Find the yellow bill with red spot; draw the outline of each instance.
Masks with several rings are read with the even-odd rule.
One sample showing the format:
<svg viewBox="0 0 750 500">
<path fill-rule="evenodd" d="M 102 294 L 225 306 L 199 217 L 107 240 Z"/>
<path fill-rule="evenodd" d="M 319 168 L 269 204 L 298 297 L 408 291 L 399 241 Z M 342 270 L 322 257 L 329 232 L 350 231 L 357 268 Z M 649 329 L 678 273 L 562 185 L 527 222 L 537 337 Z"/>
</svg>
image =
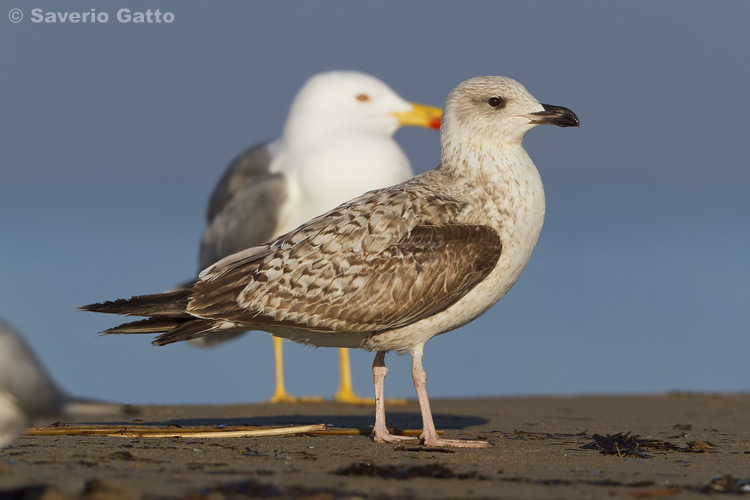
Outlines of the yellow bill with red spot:
<svg viewBox="0 0 750 500">
<path fill-rule="evenodd" d="M 439 130 L 441 122 L 442 113 L 442 109 L 436 107 L 410 102 L 412 109 L 408 111 L 402 111 L 391 113 L 398 119 L 400 126 L 417 126 Z"/>
</svg>

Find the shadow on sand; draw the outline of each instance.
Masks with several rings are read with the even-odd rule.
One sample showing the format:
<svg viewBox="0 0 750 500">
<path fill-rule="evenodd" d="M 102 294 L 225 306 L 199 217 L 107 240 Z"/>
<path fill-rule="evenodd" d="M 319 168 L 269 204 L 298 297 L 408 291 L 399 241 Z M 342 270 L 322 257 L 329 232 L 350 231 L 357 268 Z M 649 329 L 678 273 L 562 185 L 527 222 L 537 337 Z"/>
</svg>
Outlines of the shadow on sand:
<svg viewBox="0 0 750 500">
<path fill-rule="evenodd" d="M 303 415 L 291 413 L 274 416 L 254 416 L 225 418 L 220 417 L 204 418 L 179 418 L 160 421 L 144 422 L 125 421 L 117 422 L 108 422 L 108 425 L 142 425 L 158 427 L 177 425 L 185 427 L 194 426 L 235 426 L 240 425 L 259 426 L 325 424 L 329 426 L 339 428 L 356 428 L 361 429 L 373 427 L 374 416 L 351 415 Z M 474 416 L 446 414 L 433 414 L 437 429 L 464 429 L 474 426 L 482 425 L 488 422 L 485 418 Z M 394 411 L 387 414 L 387 425 L 400 428 L 421 429 L 422 425 L 421 416 L 418 412 L 400 412 Z"/>
</svg>

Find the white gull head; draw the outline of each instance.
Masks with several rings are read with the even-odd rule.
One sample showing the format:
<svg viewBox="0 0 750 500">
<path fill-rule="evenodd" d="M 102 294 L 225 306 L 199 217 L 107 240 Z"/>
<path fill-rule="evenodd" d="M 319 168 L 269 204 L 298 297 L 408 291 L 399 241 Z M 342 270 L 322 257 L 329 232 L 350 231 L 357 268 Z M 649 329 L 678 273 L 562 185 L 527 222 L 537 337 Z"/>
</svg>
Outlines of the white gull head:
<svg viewBox="0 0 750 500">
<path fill-rule="evenodd" d="M 283 134 L 287 147 L 305 147 L 323 138 L 345 132 L 357 131 L 391 137 L 400 126 L 399 120 L 395 113 L 412 111 L 413 105 L 396 94 L 386 83 L 370 75 L 353 71 L 332 71 L 314 75 L 305 83 L 296 96 L 291 106 Z"/>
</svg>

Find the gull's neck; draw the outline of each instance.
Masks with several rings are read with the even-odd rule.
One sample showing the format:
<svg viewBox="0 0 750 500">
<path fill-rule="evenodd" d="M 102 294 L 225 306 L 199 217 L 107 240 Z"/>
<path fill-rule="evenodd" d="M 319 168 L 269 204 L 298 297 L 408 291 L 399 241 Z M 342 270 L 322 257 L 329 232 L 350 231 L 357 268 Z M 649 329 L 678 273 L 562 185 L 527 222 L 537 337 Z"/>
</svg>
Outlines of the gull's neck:
<svg viewBox="0 0 750 500">
<path fill-rule="evenodd" d="M 443 174 L 462 182 L 477 183 L 484 183 L 488 185 L 505 184 L 518 180 L 534 181 L 539 178 L 538 171 L 523 147 L 520 141 L 498 143 L 467 134 L 458 140 L 446 137 L 442 142 L 441 163 L 439 167 Z"/>
<path fill-rule="evenodd" d="M 443 141 L 440 171 L 453 185 L 454 195 L 459 196 L 471 207 L 469 219 L 477 223 L 490 223 L 503 233 L 509 231 L 529 245 L 528 254 L 532 250 L 541 230 L 545 209 L 543 186 L 537 169 L 519 141 L 495 144 L 468 134 L 461 138 L 460 147 L 456 147 L 449 138 Z"/>
</svg>

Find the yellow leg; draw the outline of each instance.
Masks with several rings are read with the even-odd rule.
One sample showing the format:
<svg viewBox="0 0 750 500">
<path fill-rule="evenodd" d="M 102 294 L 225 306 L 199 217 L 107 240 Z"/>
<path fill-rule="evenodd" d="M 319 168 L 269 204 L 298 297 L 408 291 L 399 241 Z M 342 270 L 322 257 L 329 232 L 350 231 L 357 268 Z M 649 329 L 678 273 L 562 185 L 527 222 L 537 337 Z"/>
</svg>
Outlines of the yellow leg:
<svg viewBox="0 0 750 500">
<path fill-rule="evenodd" d="M 375 405 L 375 398 L 365 398 L 357 396 L 353 390 L 351 375 L 350 357 L 348 349 L 343 348 L 339 348 L 340 385 L 334 396 L 334 401 L 338 403 L 352 405 Z M 400 400 L 387 400 L 392 404 L 406 404 L 405 400 Z"/>
<path fill-rule="evenodd" d="M 288 394 L 285 388 L 283 368 L 283 345 L 284 339 L 272 336 L 274 353 L 275 371 L 275 389 L 274 394 L 269 401 L 271 403 L 283 403 L 310 402 L 323 402 L 323 397 L 298 397 Z"/>
</svg>

